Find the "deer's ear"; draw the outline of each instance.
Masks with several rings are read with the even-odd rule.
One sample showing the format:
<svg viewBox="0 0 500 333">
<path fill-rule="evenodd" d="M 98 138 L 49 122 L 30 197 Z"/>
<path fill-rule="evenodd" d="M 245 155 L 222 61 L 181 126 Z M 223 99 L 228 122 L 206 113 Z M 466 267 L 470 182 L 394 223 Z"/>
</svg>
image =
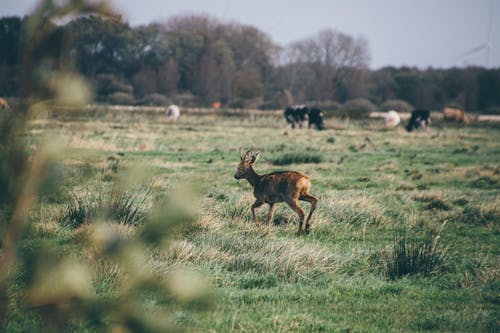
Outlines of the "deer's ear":
<svg viewBox="0 0 500 333">
<path fill-rule="evenodd" d="M 258 159 L 260 155 L 260 152 L 256 152 L 256 153 L 252 155 L 251 164 L 254 164 Z"/>
<path fill-rule="evenodd" d="M 250 162 L 252 159 L 252 154 L 251 150 L 248 150 L 246 154 L 242 157 L 242 160 L 245 161 Z"/>
</svg>

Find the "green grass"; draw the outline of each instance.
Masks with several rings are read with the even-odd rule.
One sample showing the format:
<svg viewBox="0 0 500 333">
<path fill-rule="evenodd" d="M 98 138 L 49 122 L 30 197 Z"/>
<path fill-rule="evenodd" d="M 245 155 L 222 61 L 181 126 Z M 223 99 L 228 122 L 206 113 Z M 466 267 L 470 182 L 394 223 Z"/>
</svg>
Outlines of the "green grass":
<svg viewBox="0 0 500 333">
<path fill-rule="evenodd" d="M 500 282 L 499 248 L 500 194 L 500 133 L 498 125 L 432 128 L 429 132 L 384 131 L 381 121 L 350 122 L 345 129 L 334 119 L 328 119 L 326 131 L 285 129 L 285 120 L 271 116 L 236 117 L 183 115 L 175 125 L 159 116 L 122 113 L 119 117 L 49 119 L 34 121 L 29 137 L 34 143 L 43 135 L 61 135 L 69 148 L 56 169 L 61 191 L 47 196 L 34 211 L 22 245 L 26 251 L 37 242 L 48 242 L 55 250 L 89 260 L 95 267 L 94 292 L 105 297 L 116 292 L 117 281 L 126 278 L 125 274 L 93 254 L 81 236 L 82 228 L 72 229 L 57 221 L 67 205 L 75 205 L 70 198 L 75 195 L 89 205 L 98 202 L 86 197 L 106 192 L 112 185 L 135 181 L 152 185 L 145 195 L 133 190 L 114 210 L 132 214 L 139 206 L 141 214 L 148 215 L 149 203 L 189 183 L 196 184 L 201 195 L 197 224 L 180 231 L 168 249 L 151 249 L 150 260 L 159 271 L 168 272 L 171 267 L 185 266 L 200 272 L 210 280 L 214 290 L 214 306 L 207 312 L 195 312 L 187 305 L 177 305 L 174 311 L 177 322 L 191 327 L 192 331 L 227 332 L 236 330 L 255 332 L 409 332 L 435 331 L 489 332 L 498 331 Z M 259 174 L 286 169 L 306 173 L 312 181 L 311 192 L 320 199 L 312 220 L 312 234 L 296 239 L 297 217 L 285 204 L 279 205 L 272 226 L 254 226 L 250 211 L 253 198 L 251 187 L 245 180 L 237 181 L 233 176 L 239 161 L 239 146 L 262 151 L 261 158 L 254 167 Z M 6 332 L 40 331 L 40 322 L 35 311 L 21 308 L 20 301 L 13 305 Z M 21 269 L 11 283 L 10 292 L 20 300 L 24 273 Z M 142 305 L 153 313 L 162 300 L 158 295 L 151 295 Z M 78 332 L 94 332 L 90 323 L 83 322 L 67 329 Z M 391 261 L 410 272 L 391 275 L 387 263 Z M 137 232 L 142 226 L 133 226 L 115 225 L 125 235 Z M 266 205 L 257 210 L 260 221 L 266 220 Z"/>
</svg>

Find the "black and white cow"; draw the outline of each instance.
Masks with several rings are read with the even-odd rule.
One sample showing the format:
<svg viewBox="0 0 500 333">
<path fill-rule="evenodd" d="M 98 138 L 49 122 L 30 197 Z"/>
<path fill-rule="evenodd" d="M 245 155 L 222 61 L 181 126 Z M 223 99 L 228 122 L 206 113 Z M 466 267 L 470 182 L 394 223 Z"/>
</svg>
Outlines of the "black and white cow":
<svg viewBox="0 0 500 333">
<path fill-rule="evenodd" d="M 286 120 L 294 129 L 297 124 L 301 129 L 305 123 L 307 120 L 309 129 L 313 125 L 319 130 L 324 129 L 324 113 L 320 109 L 314 108 L 309 109 L 306 105 L 294 105 L 292 106 L 288 106 L 285 108 L 284 115 Z"/>
<path fill-rule="evenodd" d="M 309 120 L 309 109 L 304 105 L 291 105 L 293 106 L 288 106 L 285 108 L 284 115 L 287 122 L 287 123 L 292 124 L 291 125 L 293 129 L 297 125 L 298 125 L 300 129 L 305 124 L 303 123 Z"/>
<path fill-rule="evenodd" d="M 422 128 L 427 129 L 431 123 L 430 115 L 430 111 L 426 109 L 415 109 L 412 113 L 409 121 L 406 127 L 407 131 L 410 132 L 415 129 Z"/>
<path fill-rule="evenodd" d="M 313 108 L 309 109 L 309 126 L 310 128 L 313 124 L 318 130 L 323 130 L 324 128 L 324 114 L 320 109 L 316 108 Z"/>
</svg>

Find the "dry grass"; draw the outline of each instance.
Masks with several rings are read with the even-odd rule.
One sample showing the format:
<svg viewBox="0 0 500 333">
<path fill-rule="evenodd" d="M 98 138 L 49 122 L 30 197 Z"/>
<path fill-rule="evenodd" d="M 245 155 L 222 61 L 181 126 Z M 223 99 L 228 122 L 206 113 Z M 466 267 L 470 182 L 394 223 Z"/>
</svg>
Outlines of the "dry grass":
<svg viewBox="0 0 500 333">
<path fill-rule="evenodd" d="M 256 239 L 250 239 L 252 233 L 242 232 L 229 232 L 223 234 L 219 233 L 205 236 L 203 241 L 195 243 L 187 240 L 180 240 L 173 243 L 166 254 L 166 259 L 178 263 L 192 263 L 213 266 L 219 266 L 230 271 L 253 272 L 260 274 L 274 274 L 285 281 L 296 281 L 304 278 L 310 279 L 320 274 L 338 272 L 343 266 L 346 259 L 318 243 L 308 244 L 295 240 L 284 240 L 277 238 L 271 233 Z"/>
</svg>

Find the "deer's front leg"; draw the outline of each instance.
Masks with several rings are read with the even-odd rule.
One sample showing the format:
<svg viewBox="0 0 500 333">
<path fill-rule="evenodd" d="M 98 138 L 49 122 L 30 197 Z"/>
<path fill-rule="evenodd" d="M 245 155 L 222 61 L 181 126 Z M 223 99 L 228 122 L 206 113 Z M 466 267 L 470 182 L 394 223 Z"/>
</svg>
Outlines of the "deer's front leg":
<svg viewBox="0 0 500 333">
<path fill-rule="evenodd" d="M 271 225 L 273 217 L 275 210 L 275 203 L 270 203 L 270 207 L 267 220 L 267 224 L 270 225 Z"/>
<path fill-rule="evenodd" d="M 265 203 L 263 202 L 258 200 L 257 199 L 251 207 L 251 211 L 252 211 L 253 218 L 256 224 L 258 225 L 260 224 L 258 220 L 257 219 L 255 212 L 255 209 L 259 207 Z"/>
</svg>

